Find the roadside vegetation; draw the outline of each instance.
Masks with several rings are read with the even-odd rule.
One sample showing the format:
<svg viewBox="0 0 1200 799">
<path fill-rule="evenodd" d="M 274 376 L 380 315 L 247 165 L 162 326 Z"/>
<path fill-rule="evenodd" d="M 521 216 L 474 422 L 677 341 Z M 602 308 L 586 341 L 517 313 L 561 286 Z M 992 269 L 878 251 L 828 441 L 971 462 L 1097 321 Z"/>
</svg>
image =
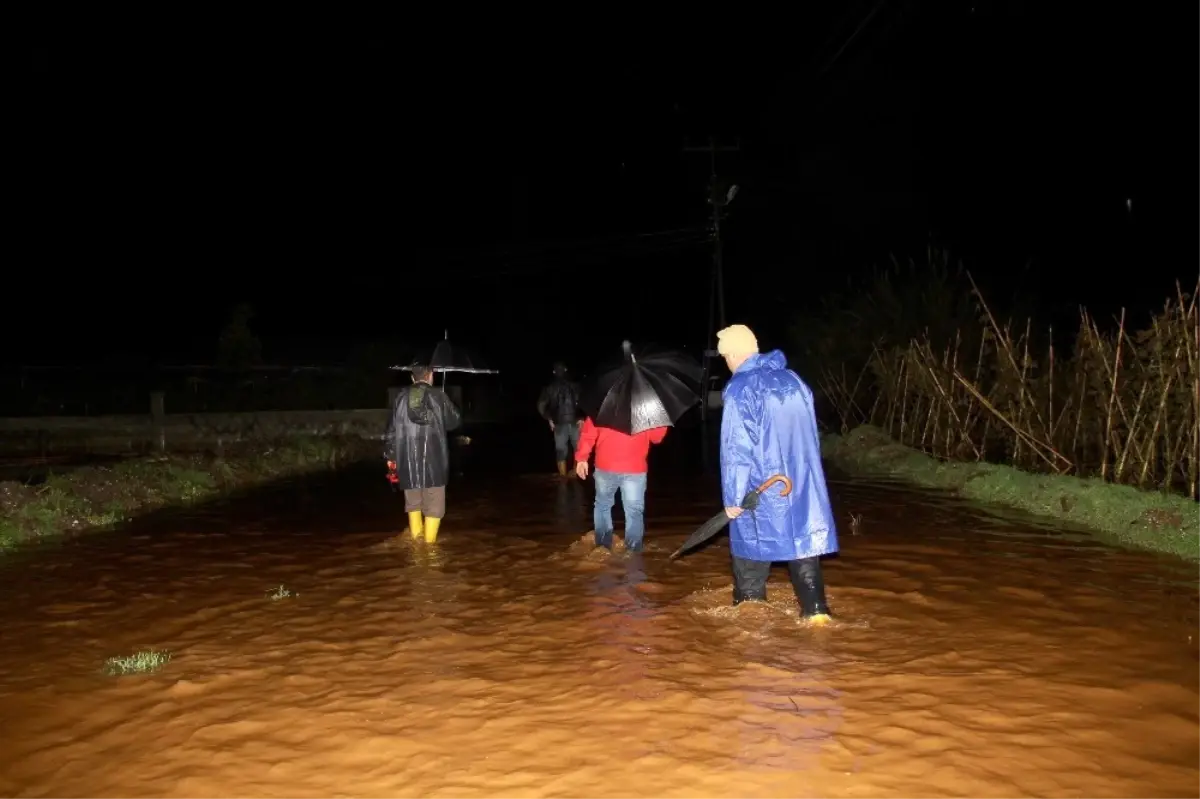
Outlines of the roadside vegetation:
<svg viewBox="0 0 1200 799">
<path fill-rule="evenodd" d="M 290 476 L 334 469 L 377 449 L 377 442 L 323 438 L 299 438 L 289 441 L 224 451 L 220 457 L 210 454 L 178 454 L 132 458 L 113 465 L 88 466 L 51 476 L 38 485 L 9 481 L 0 483 L 0 551 L 32 540 L 111 527 L 140 514 L 166 507 L 190 504 Z"/>
<path fill-rule="evenodd" d="M 1200 548 L 1200 387 L 1197 286 L 1174 286 L 1160 308 L 1135 328 L 1125 311 L 1108 323 L 1080 308 L 1077 326 L 1065 335 L 1025 317 L 1003 316 L 990 306 L 969 273 L 950 264 L 946 254 L 931 250 L 926 264 L 893 264 L 863 285 L 852 285 L 845 295 L 829 299 L 825 312 L 809 318 L 796 335 L 830 426 L 838 437 L 827 440 L 828 457 L 846 467 L 881 472 L 923 484 L 954 488 L 971 497 L 1071 519 L 1140 546 L 1195 556 Z"/>
</svg>

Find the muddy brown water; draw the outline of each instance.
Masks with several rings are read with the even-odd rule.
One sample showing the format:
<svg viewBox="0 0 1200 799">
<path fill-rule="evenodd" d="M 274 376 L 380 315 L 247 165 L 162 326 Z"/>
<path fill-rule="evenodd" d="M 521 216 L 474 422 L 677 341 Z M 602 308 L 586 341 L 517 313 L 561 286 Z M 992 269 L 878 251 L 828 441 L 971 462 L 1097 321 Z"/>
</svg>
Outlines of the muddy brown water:
<svg viewBox="0 0 1200 799">
<path fill-rule="evenodd" d="M 466 481 L 450 489 L 451 513 L 434 548 L 400 538 L 403 510 L 373 470 L 279 488 L 251 498 L 146 520 L 125 532 L 92 536 L 0 563 L 0 794 L 10 796 L 1196 796 L 1199 776 L 1197 577 L 1194 566 L 1155 555 L 1120 551 L 1024 522 L 999 520 L 943 499 L 880 483 L 838 481 L 832 488 L 839 515 L 862 514 L 860 536 L 843 523 L 842 554 L 825 565 L 836 624 L 816 630 L 797 621 L 783 569 L 776 568 L 768 605 L 731 607 L 726 538 L 675 564 L 665 558 L 714 509 L 712 488 L 698 480 L 651 479 L 647 552 L 638 559 L 592 552 L 580 535 L 591 527 L 588 488 L 542 476 Z M 113 678 L 100 673 L 106 658 L 149 647 L 171 650 L 175 658 L 158 674 Z M 267 594 L 282 583 L 294 596 L 274 602 Z"/>
</svg>

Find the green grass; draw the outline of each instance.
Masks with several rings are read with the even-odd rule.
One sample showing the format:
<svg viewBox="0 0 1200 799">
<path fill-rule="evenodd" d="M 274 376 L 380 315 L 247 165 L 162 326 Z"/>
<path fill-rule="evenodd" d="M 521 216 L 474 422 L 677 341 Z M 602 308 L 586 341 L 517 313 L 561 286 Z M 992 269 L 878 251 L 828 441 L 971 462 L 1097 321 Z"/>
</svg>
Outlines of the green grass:
<svg viewBox="0 0 1200 799">
<path fill-rule="evenodd" d="M 154 672 L 164 667 L 171 660 L 171 653 L 166 651 L 142 650 L 128 656 L 112 657 L 106 661 L 105 670 L 109 675 L 118 676 L 132 674 L 141 674 Z"/>
<path fill-rule="evenodd" d="M 13 490 L 0 518 L 0 553 L 24 542 L 72 532 L 110 528 L 148 510 L 206 501 L 221 494 L 291 476 L 334 468 L 360 454 L 371 442 L 345 442 L 320 438 L 299 438 L 280 444 L 265 445 L 216 458 L 194 455 L 172 455 L 131 459 L 112 466 L 92 466 L 49 477 L 42 486 L 33 487 L 8 484 Z"/>
<path fill-rule="evenodd" d="M 973 501 L 1023 510 L 1086 527 L 1113 541 L 1134 547 L 1167 553 L 1191 559 L 1200 559 L 1200 505 L 1186 497 L 1141 490 L 1096 479 L 1022 472 L 1011 467 L 987 463 L 945 462 L 899 444 L 877 428 L 863 425 L 842 436 L 828 435 L 822 441 L 823 454 L 833 465 L 850 472 L 883 475 L 926 487 L 947 489 Z"/>
</svg>

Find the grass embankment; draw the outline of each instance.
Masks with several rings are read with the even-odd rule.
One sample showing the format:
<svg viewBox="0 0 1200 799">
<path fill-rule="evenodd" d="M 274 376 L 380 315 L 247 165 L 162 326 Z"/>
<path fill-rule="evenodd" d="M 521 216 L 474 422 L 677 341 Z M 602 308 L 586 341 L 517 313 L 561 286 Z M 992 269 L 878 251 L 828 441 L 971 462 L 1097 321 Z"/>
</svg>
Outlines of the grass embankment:
<svg viewBox="0 0 1200 799">
<path fill-rule="evenodd" d="M 52 475 L 41 485 L 28 485 L 17 482 L 0 482 L 0 550 L 11 548 L 21 543 L 64 534 L 111 527 L 152 510 L 198 502 L 282 478 L 336 468 L 378 450 L 378 442 L 313 438 L 227 451 L 220 458 L 209 454 L 178 454 L 136 458 L 105 466 L 85 466 L 60 475 Z"/>
<path fill-rule="evenodd" d="M 1143 490 L 1127 485 L 1114 484 L 1101 479 L 1024 472 L 1010 466 L 981 462 L 943 461 L 898 443 L 880 429 L 865 424 L 844 435 L 826 435 L 822 443 L 823 455 L 834 465 L 847 472 L 883 475 L 925 487 L 949 490 L 968 500 L 1026 511 L 1084 526 L 1117 543 L 1200 560 L 1200 525 L 1198 504 L 1183 496 Z"/>
<path fill-rule="evenodd" d="M 986 301 L 968 272 L 951 269 L 946 255 L 931 250 L 927 264 L 878 272 L 873 281 L 829 302 L 825 313 L 810 316 L 796 333 L 815 385 L 836 416 L 835 427 L 848 439 L 829 441 L 831 459 L 850 468 L 869 468 L 926 485 L 953 488 L 966 496 L 1069 519 L 1141 547 L 1197 557 L 1200 541 L 1200 350 L 1198 285 L 1188 294 L 1178 285 L 1158 311 L 1137 324 L 1125 311 L 1105 325 L 1082 308 L 1070 337 L 1025 318 L 1000 316 Z"/>
</svg>

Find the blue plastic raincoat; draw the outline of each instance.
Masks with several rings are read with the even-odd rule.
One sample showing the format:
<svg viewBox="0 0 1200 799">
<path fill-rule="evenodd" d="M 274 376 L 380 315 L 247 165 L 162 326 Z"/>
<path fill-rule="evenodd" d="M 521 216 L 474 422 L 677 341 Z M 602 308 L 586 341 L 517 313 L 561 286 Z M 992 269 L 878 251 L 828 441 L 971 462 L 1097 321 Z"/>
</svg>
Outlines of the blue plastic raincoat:
<svg viewBox="0 0 1200 799">
<path fill-rule="evenodd" d="M 763 492 L 757 510 L 745 512 L 730 523 L 730 545 L 733 556 L 760 561 L 787 561 L 837 552 L 837 536 L 820 455 L 820 445 L 811 390 L 794 372 L 786 368 L 786 357 L 779 351 L 750 356 L 731 377 L 724 390 L 720 448 L 723 502 L 726 507 L 740 506 L 746 493 L 777 473 L 791 479 L 794 491 L 782 498 L 779 483 Z"/>
</svg>

